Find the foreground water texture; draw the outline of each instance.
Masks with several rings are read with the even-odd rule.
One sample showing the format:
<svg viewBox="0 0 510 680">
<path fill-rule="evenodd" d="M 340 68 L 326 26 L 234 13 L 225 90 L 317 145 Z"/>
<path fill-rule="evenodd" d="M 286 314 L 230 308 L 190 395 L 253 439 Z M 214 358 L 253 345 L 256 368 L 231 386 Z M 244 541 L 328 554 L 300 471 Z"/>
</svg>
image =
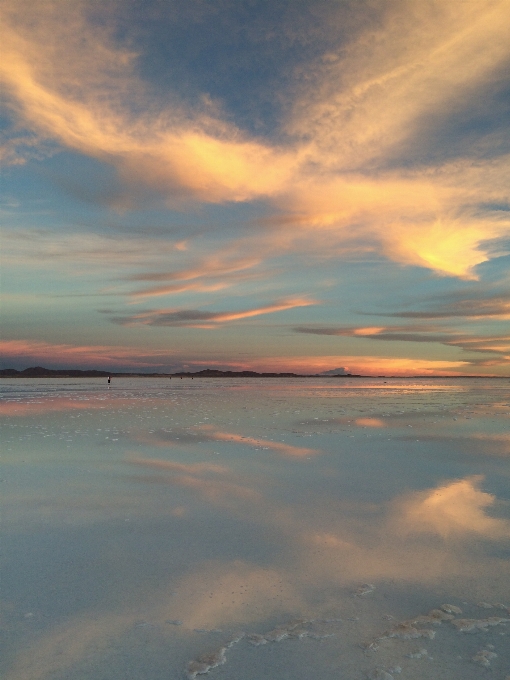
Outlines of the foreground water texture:
<svg viewBox="0 0 510 680">
<path fill-rule="evenodd" d="M 110 389 L 104 379 L 58 380 L 5 380 L 1 381 L 3 535 L 2 588 L 4 655 L 1 669 L 6 680 L 263 680 L 369 679 L 394 680 L 505 680 L 510 674 L 510 380 L 458 379 L 403 380 L 341 379 L 114 379 Z"/>
</svg>

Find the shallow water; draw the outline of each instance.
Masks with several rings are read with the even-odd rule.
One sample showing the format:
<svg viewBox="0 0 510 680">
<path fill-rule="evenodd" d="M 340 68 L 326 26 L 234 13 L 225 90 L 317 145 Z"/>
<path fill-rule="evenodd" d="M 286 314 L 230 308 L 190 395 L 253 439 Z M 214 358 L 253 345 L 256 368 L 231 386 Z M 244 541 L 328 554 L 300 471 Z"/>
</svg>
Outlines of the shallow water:
<svg viewBox="0 0 510 680">
<path fill-rule="evenodd" d="M 509 379 L 384 380 L 358 379 L 171 379 L 114 379 L 110 389 L 104 379 L 1 380 L 0 413 L 2 428 L 2 594 L 4 654 L 1 669 L 6 680 L 169 680 L 199 677 L 227 680 L 291 680 L 389 678 L 408 680 L 505 679 L 510 673 L 510 385 Z"/>
</svg>

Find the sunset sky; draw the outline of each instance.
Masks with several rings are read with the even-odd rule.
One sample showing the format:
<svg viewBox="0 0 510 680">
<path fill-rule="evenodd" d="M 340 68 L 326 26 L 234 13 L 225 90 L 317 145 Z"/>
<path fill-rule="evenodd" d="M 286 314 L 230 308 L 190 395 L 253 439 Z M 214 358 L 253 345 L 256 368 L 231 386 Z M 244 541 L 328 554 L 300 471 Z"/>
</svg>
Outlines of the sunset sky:
<svg viewBox="0 0 510 680">
<path fill-rule="evenodd" d="M 3 0 L 1 72 L 4 99 L 2 161 L 2 367 L 46 366 L 171 372 L 206 368 L 400 375 L 451 374 L 510 375 L 510 0 L 56 0 Z"/>
</svg>

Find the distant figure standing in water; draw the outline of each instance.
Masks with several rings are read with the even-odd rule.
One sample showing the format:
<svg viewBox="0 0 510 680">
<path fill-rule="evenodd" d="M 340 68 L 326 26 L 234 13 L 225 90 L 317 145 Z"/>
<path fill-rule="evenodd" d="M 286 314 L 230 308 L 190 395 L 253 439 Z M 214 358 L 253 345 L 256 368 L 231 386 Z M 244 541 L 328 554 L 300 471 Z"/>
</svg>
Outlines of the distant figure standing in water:
<svg viewBox="0 0 510 680">
<path fill-rule="evenodd" d="M 111 376 L 108 376 L 108 384 L 112 383 L 111 382 Z"/>
</svg>

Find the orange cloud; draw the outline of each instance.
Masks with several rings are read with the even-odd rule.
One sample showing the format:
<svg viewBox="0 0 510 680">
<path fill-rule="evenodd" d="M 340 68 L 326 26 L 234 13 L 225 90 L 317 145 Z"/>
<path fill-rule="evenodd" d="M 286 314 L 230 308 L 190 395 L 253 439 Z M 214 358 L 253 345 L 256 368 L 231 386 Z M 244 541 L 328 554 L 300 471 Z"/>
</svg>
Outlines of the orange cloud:
<svg viewBox="0 0 510 680">
<path fill-rule="evenodd" d="M 481 191 L 473 188 L 470 196 L 467 187 L 462 194 L 457 187 L 444 186 L 435 178 L 384 174 L 376 179 L 347 173 L 341 177 L 304 179 L 294 184 L 295 190 L 282 195 L 277 203 L 288 212 L 288 223 L 307 233 L 324 232 L 322 238 L 328 245 L 331 256 L 352 238 L 352 224 L 357 223 L 356 233 L 359 240 L 396 262 L 427 267 L 441 273 L 468 279 L 477 279 L 474 267 L 490 258 L 489 240 L 506 236 L 510 231 L 510 219 L 499 217 L 477 218 L 464 208 L 464 203 L 486 200 L 490 189 Z M 448 172 L 444 169 L 444 183 L 448 182 Z M 498 200 L 505 200 L 500 190 Z M 502 173 L 506 163 L 500 162 Z M 463 181 L 460 175 L 456 181 Z"/>
<path fill-rule="evenodd" d="M 244 436 L 226 432 L 221 432 L 216 430 L 211 426 L 202 426 L 200 430 L 205 431 L 210 439 L 217 441 L 226 441 L 269 449 L 286 456 L 301 458 L 318 454 L 321 452 L 315 449 L 289 445 L 282 442 L 276 442 L 269 440 Z"/>
<path fill-rule="evenodd" d="M 308 298 L 292 298 L 254 309 L 235 312 L 214 312 L 195 310 L 187 310 L 167 309 L 151 310 L 123 317 L 115 317 L 114 321 L 122 325 L 180 326 L 200 328 L 212 328 L 219 324 L 300 307 L 319 304 L 318 302 Z"/>
<path fill-rule="evenodd" d="M 484 242 L 509 234 L 509 221 L 474 220 L 470 218 L 450 218 L 446 216 L 426 225 L 410 226 L 405 224 L 395 225 L 389 232 L 389 238 L 384 239 L 384 252 L 392 259 L 410 264 L 421 265 L 440 272 L 466 279 L 477 279 L 474 270 L 476 266 L 489 259 L 488 248 L 483 246 Z"/>
<path fill-rule="evenodd" d="M 407 342 L 438 343 L 452 347 L 458 347 L 467 352 L 489 353 L 502 355 L 498 363 L 504 366 L 510 359 L 505 355 L 510 354 L 510 335 L 495 335 L 487 336 L 462 334 L 440 326 L 430 326 L 418 325 L 361 328 L 345 327 L 323 327 L 301 326 L 293 328 L 295 332 L 322 336 L 359 336 L 370 340 Z M 432 313 L 411 313 L 401 314 L 420 317 L 420 315 L 427 317 Z M 504 318 L 503 310 L 499 318 Z M 390 316 L 401 316 L 398 313 Z M 473 315 L 477 312 L 473 309 Z M 441 313 L 441 317 L 447 314 Z"/>
<path fill-rule="evenodd" d="M 293 85 L 288 117 L 282 124 L 286 146 L 259 141 L 222 118 L 217 108 L 205 103 L 199 112 L 174 98 L 171 107 L 156 104 L 135 72 L 137 55 L 117 44 L 107 22 L 88 21 L 88 3 L 10 1 L 3 2 L 3 56 L 0 74 L 11 106 L 31 131 L 114 166 L 129 190 L 116 200 L 118 209 L 133 206 L 144 190 L 164 196 L 172 206 L 191 200 L 215 203 L 264 199 L 288 214 L 274 218 L 291 250 L 304 242 L 329 258 L 350 247 L 373 250 L 399 263 L 425 267 L 447 275 L 476 279 L 476 266 L 492 257 L 487 242 L 510 234 L 510 220 L 502 214 L 480 217 L 477 205 L 484 202 L 502 203 L 507 200 L 506 157 L 436 163 L 435 167 L 409 166 L 399 172 L 388 169 L 407 147 L 416 148 L 419 156 L 422 129 L 433 116 L 446 116 L 481 86 L 495 81 L 510 52 L 506 31 L 509 8 L 505 0 L 487 3 L 459 0 L 418 5 L 410 0 L 388 7 L 379 26 L 362 30 L 349 44 L 330 49 L 324 58 L 303 66 L 305 77 Z M 257 240 L 274 243 L 274 233 L 263 232 Z M 152 290 L 153 295 L 165 294 L 161 288 Z"/>
<path fill-rule="evenodd" d="M 366 417 L 368 418 L 358 418 L 354 421 L 356 425 L 361 427 L 380 428 L 386 427 L 386 423 L 380 419 L 376 418 L 372 418 Z"/>
<path fill-rule="evenodd" d="M 197 436 L 193 436 L 192 443 L 208 441 L 229 442 L 262 448 L 274 451 L 282 455 L 299 458 L 309 457 L 321 453 L 319 450 L 305 447 L 300 447 L 280 442 L 220 431 L 211 426 L 204 425 L 200 427 L 193 428 Z M 170 447 L 176 444 L 190 443 L 190 440 L 183 437 L 183 432 L 169 434 L 165 432 L 151 434 L 142 433 L 135 436 L 136 441 L 154 446 Z M 143 459 L 136 459 L 137 464 L 170 469 L 177 469 L 176 464 L 163 461 L 147 461 Z M 191 468 L 187 466 L 183 471 L 191 472 Z M 214 471 L 220 471 L 218 466 L 214 466 Z"/>
<path fill-rule="evenodd" d="M 75 399 L 59 397 L 42 400 L 41 401 L 25 402 L 0 402 L 0 416 L 15 417 L 19 417 L 33 415 L 39 415 L 47 413 L 61 411 L 104 409 L 108 406 L 103 399 Z M 130 400 L 116 399 L 115 403 L 119 405 L 131 404 Z"/>
<path fill-rule="evenodd" d="M 192 266 L 186 269 L 172 272 L 154 272 L 132 275 L 129 280 L 144 281 L 186 281 L 204 277 L 219 276 L 235 273 L 251 268 L 260 263 L 260 258 L 256 257 L 246 257 L 232 256 L 232 246 L 227 252 L 223 251 L 208 256 L 200 261 L 198 265 Z"/>
<path fill-rule="evenodd" d="M 232 283 L 222 282 L 207 284 L 193 282 L 195 283 L 169 285 L 165 286 L 159 286 L 145 289 L 129 293 L 130 296 L 133 302 L 150 297 L 155 297 L 192 291 L 195 292 L 216 292 L 224 289 L 232 285 Z"/>
<path fill-rule="evenodd" d="M 353 335 L 368 336 L 375 335 L 383 331 L 385 327 L 364 327 L 360 328 L 357 328 L 353 330 Z"/>
<path fill-rule="evenodd" d="M 477 534 L 490 538 L 510 537 L 510 524 L 508 520 L 493 518 L 486 513 L 486 509 L 494 505 L 496 499 L 494 495 L 484 492 L 479 489 L 484 476 L 476 476 L 454 481 L 434 489 L 415 493 L 399 507 L 397 525 L 401 531 L 412 533 L 436 533 L 445 538 L 457 536 L 461 537 Z"/>
<path fill-rule="evenodd" d="M 262 276 L 253 272 L 254 268 L 262 262 L 263 258 L 260 254 L 249 257 L 242 255 L 243 248 L 235 243 L 216 252 L 200 259 L 197 263 L 193 263 L 186 268 L 173 271 L 149 271 L 128 276 L 129 281 L 173 282 L 129 292 L 132 303 L 147 298 L 180 293 L 188 291 L 205 292 L 214 292 L 224 289 L 241 281 Z"/>
<path fill-rule="evenodd" d="M 457 101 L 468 95 L 472 87 L 497 77 L 497 66 L 504 64 L 509 54 L 507 35 L 508 6 L 504 0 L 485 5 L 472 1 L 454 0 L 447 4 L 435 2 L 420 6 L 410 0 L 389 7 L 378 26 L 369 25 L 352 43 L 327 53 L 327 58 L 313 64 L 313 78 L 304 80 L 302 90 L 296 99 L 293 114 L 287 122 L 286 130 L 289 134 L 311 137 L 323 159 L 332 168 L 347 169 L 375 163 L 418 132 L 426 114 L 453 111 Z"/>
<path fill-rule="evenodd" d="M 292 177 L 294 155 L 243 138 L 237 129 L 204 113 L 191 116 L 178 106 L 163 116 L 153 115 L 151 120 L 133 120 L 127 112 L 129 99 L 141 102 L 146 96 L 143 85 L 134 75 L 133 65 L 136 54 L 115 46 L 108 31 L 88 24 L 86 3 L 76 2 L 71 6 L 56 2 L 40 7 L 29 4 L 38 21 L 26 22 L 27 2 L 7 4 L 4 9 L 4 50 L 0 77 L 26 122 L 41 134 L 56 139 L 65 146 L 114 164 L 126 180 L 158 189 L 169 195 L 179 193 L 210 202 L 245 201 L 263 195 L 272 195 Z M 72 61 L 62 54 L 70 43 L 74 48 Z"/>
</svg>

